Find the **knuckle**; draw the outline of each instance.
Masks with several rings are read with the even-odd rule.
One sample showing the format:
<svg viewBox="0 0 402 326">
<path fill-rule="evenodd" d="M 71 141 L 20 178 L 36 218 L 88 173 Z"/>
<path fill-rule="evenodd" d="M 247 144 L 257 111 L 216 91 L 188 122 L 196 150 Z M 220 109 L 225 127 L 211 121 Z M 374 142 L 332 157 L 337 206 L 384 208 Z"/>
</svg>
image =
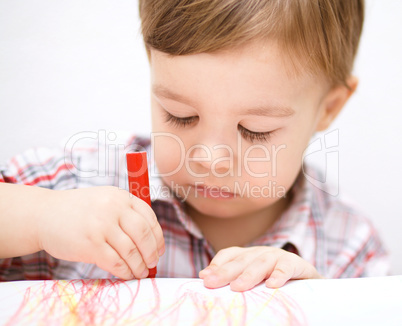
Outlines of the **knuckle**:
<svg viewBox="0 0 402 326">
<path fill-rule="evenodd" d="M 83 243 L 84 243 L 88 246 L 93 246 L 91 245 L 99 246 L 101 242 L 99 241 L 97 236 L 93 232 L 89 232 L 84 234 Z"/>
<path fill-rule="evenodd" d="M 149 211 L 153 211 L 151 207 L 149 206 L 147 202 L 140 198 L 130 194 L 132 196 L 130 196 L 132 207 L 135 211 L 145 211 L 148 213 Z"/>
<path fill-rule="evenodd" d="M 230 255 L 235 252 L 239 251 L 240 248 L 238 247 L 230 247 L 222 249 L 216 254 L 222 256 Z"/>
<path fill-rule="evenodd" d="M 129 278 L 131 274 L 131 272 L 130 270 L 124 261 L 120 258 L 114 260 L 111 267 L 111 273 L 119 277 L 125 278 Z"/>
<path fill-rule="evenodd" d="M 123 278 L 129 278 L 131 274 L 129 268 L 125 262 L 118 254 L 113 251 L 107 246 L 102 246 L 97 250 L 97 254 L 93 256 L 93 262 L 102 269 L 106 270 L 116 276 Z"/>
<path fill-rule="evenodd" d="M 126 269 L 126 265 L 124 261 L 120 258 L 115 261 L 114 261 L 113 265 L 113 269 L 118 271 L 122 271 Z"/>
<path fill-rule="evenodd" d="M 142 228 L 141 232 L 140 241 L 143 242 L 149 242 L 151 239 L 153 235 L 152 231 L 147 227 L 144 225 Z"/>
<path fill-rule="evenodd" d="M 278 272 L 279 272 L 285 275 L 292 274 L 292 270 L 294 270 L 294 269 L 293 265 L 286 261 L 287 262 L 282 262 L 275 267 L 275 271 Z"/>
<path fill-rule="evenodd" d="M 275 270 L 276 273 L 279 273 L 285 275 L 289 274 L 287 270 L 282 267 L 276 267 Z"/>
<path fill-rule="evenodd" d="M 241 256 L 236 257 L 235 262 L 242 265 L 246 265 L 246 264 L 248 261 L 244 255 L 239 255 Z"/>
<path fill-rule="evenodd" d="M 150 213 L 150 217 L 149 221 L 151 229 L 155 230 L 156 229 L 159 227 L 159 224 L 155 214 L 154 215 L 153 210 L 151 215 Z"/>
<path fill-rule="evenodd" d="M 131 248 L 130 249 L 127 254 L 127 258 L 130 259 L 134 258 L 139 255 L 138 247 L 134 246 Z"/>
<path fill-rule="evenodd" d="M 255 260 L 255 264 L 259 265 L 263 265 L 265 266 L 269 264 L 270 260 L 268 256 L 269 255 L 262 255 L 258 256 Z"/>
</svg>

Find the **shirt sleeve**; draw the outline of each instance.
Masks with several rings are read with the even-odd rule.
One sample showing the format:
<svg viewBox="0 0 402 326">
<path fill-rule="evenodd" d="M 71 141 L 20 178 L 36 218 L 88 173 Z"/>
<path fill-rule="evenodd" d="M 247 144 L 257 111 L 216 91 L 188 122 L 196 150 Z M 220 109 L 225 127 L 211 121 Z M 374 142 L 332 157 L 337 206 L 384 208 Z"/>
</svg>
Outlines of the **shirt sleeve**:
<svg viewBox="0 0 402 326">
<path fill-rule="evenodd" d="M 31 186 L 37 186 L 46 188 L 59 190 L 73 188 L 77 187 L 77 179 L 74 173 L 74 167 L 72 163 L 66 162 L 63 150 L 59 149 L 33 148 L 11 158 L 7 163 L 0 166 L 0 182 L 17 184 Z M 52 271 L 58 265 L 58 260 L 43 251 L 20 257 L 0 259 L 0 281 L 25 280 L 48 279 L 53 279 Z"/>
<path fill-rule="evenodd" d="M 98 132 L 82 132 L 62 140 L 59 146 L 52 149 L 39 147 L 30 149 L 13 157 L 4 164 L 0 165 L 0 182 L 42 187 L 54 190 L 62 190 L 101 186 L 118 186 L 124 188 L 126 184 L 125 163 L 125 153 L 142 147 L 139 138 L 129 132 L 119 131 L 111 137 L 107 137 L 106 131 L 102 130 Z M 27 280 L 69 278 L 76 278 L 78 274 L 80 278 L 96 277 L 102 274 L 97 274 L 95 266 L 86 266 L 79 268 L 77 263 L 61 261 L 51 256 L 45 252 L 41 251 L 30 255 L 4 259 L 0 259 L 0 281 Z M 144 146 L 149 143 L 145 141 Z M 112 143 L 108 141 L 114 139 Z"/>
<path fill-rule="evenodd" d="M 345 221 L 336 225 L 328 225 L 326 232 L 330 235 L 327 244 L 331 249 L 328 264 L 328 273 L 327 277 L 335 278 L 358 277 L 385 276 L 390 275 L 390 263 L 388 253 L 377 231 L 370 220 L 363 215 L 355 211 L 344 211 L 338 212 L 336 217 L 337 221 L 341 220 Z"/>
<path fill-rule="evenodd" d="M 43 187 L 55 190 L 60 190 L 80 188 L 96 186 L 111 185 L 118 186 L 120 175 L 125 166 L 125 152 L 135 147 L 135 136 L 121 132 L 115 135 L 116 139 L 113 143 L 109 144 L 105 131 L 96 133 L 94 132 L 83 132 L 63 140 L 58 147 L 52 149 L 40 147 L 30 149 L 22 153 L 11 158 L 6 164 L 0 165 L 0 182 L 4 182 L 11 183 Z"/>
<path fill-rule="evenodd" d="M 0 182 L 44 187 L 45 188 L 62 190 L 70 188 L 76 184 L 76 177 L 74 173 L 75 169 L 73 163 L 67 162 L 64 155 L 63 151 L 60 149 L 33 148 L 11 158 L 7 163 L 0 166 Z"/>
</svg>

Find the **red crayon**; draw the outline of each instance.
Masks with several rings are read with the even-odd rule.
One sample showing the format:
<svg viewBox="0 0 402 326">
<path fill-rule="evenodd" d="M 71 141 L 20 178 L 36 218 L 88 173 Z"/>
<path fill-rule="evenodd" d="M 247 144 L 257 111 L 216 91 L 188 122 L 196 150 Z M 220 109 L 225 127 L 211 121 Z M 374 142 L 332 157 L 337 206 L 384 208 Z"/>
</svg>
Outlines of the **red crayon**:
<svg viewBox="0 0 402 326">
<path fill-rule="evenodd" d="M 128 175 L 129 191 L 130 193 L 146 202 L 151 206 L 150 194 L 149 191 L 149 183 L 148 168 L 146 152 L 136 152 L 134 153 L 127 153 L 126 155 Z M 156 276 L 157 270 L 156 266 L 153 268 L 149 269 L 149 273 L 148 277 L 152 278 Z"/>
</svg>

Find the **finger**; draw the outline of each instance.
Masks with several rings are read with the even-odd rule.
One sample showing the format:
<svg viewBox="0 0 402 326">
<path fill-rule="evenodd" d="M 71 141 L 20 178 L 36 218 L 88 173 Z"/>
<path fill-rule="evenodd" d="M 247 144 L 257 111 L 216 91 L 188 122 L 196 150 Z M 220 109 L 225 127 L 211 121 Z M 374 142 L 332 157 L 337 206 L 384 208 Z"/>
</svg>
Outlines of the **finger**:
<svg viewBox="0 0 402 326">
<path fill-rule="evenodd" d="M 293 254 L 287 253 L 279 256 L 274 268 L 271 274 L 267 280 L 266 285 L 271 288 L 278 288 L 284 285 L 289 279 L 293 278 L 296 273 L 296 269 L 298 264 L 303 264 L 308 263 L 300 259 L 294 258 L 296 257 L 301 258 Z M 294 255 L 295 257 L 291 256 Z"/>
<path fill-rule="evenodd" d="M 156 266 L 158 262 L 159 258 L 157 243 L 155 236 L 151 229 L 149 225 L 143 216 L 138 213 L 131 210 L 128 210 L 120 219 L 120 226 L 125 233 L 130 237 L 132 241 L 136 246 L 145 264 L 148 268 L 152 268 Z"/>
<path fill-rule="evenodd" d="M 131 201 L 131 206 L 133 210 L 143 216 L 149 225 L 151 229 L 154 234 L 157 244 L 158 251 L 158 255 L 161 256 L 165 253 L 165 246 L 162 228 L 161 227 L 154 212 L 150 206 L 145 202 L 138 198 L 134 196 Z"/>
<path fill-rule="evenodd" d="M 235 259 L 240 256 L 239 255 L 239 251 L 241 250 L 245 250 L 244 248 L 236 247 L 232 247 L 224 249 L 223 249 L 218 252 L 214 257 L 211 262 L 210 265 L 199 273 L 200 278 L 202 278 L 205 276 L 210 274 L 224 264 Z"/>
<path fill-rule="evenodd" d="M 109 231 L 109 235 L 106 240 L 107 242 L 117 253 L 125 262 L 128 266 L 133 276 L 138 279 L 146 277 L 148 274 L 148 270 L 141 254 L 137 246 L 128 235 L 123 232 L 124 231 L 117 227 L 114 229 Z"/>
<path fill-rule="evenodd" d="M 272 273 L 266 283 L 267 287 L 277 288 L 282 286 L 290 279 L 304 279 L 323 278 L 317 271 L 315 267 L 297 255 L 290 253 L 286 253 L 280 257 Z"/>
<path fill-rule="evenodd" d="M 220 266 L 213 270 L 213 272 L 204 276 L 203 278 L 204 282 L 204 286 L 208 288 L 216 288 L 224 286 L 228 284 L 232 281 L 236 279 L 242 272 L 244 265 L 243 265 L 237 261 L 230 261 Z"/>
<path fill-rule="evenodd" d="M 95 259 L 95 264 L 102 269 L 109 272 L 115 276 L 125 280 L 133 279 L 133 275 L 130 269 L 126 263 L 111 246 L 105 243 L 101 250 L 100 249 L 98 254 Z"/>
<path fill-rule="evenodd" d="M 297 264 L 296 267 L 294 275 L 293 274 L 292 279 L 312 279 L 319 278 L 317 279 L 323 278 L 318 272 L 314 266 L 298 257 L 303 263 L 304 264 Z"/>
<path fill-rule="evenodd" d="M 250 289 L 265 279 L 271 274 L 274 268 L 273 262 L 269 255 L 263 254 L 254 259 L 251 263 L 249 263 L 242 273 L 233 281 L 230 284 L 231 290 L 236 291 L 245 291 Z"/>
</svg>

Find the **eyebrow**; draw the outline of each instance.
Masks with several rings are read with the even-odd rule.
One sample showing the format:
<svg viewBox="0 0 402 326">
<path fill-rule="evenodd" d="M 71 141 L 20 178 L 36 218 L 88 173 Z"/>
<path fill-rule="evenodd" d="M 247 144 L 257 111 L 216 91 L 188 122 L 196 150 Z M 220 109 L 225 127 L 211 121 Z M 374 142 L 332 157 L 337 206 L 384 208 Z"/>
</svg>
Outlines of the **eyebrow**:
<svg viewBox="0 0 402 326">
<path fill-rule="evenodd" d="M 287 106 L 277 105 L 270 106 L 260 106 L 253 108 L 249 108 L 244 111 L 245 116 L 246 115 L 264 116 L 271 117 L 277 117 L 281 118 L 284 117 L 289 117 L 295 114 L 295 111 L 291 108 Z M 153 85 L 152 90 L 155 95 L 159 96 L 179 102 L 195 107 L 196 103 L 190 99 L 180 94 L 175 93 L 165 87 L 161 85 Z"/>
<path fill-rule="evenodd" d="M 271 106 L 267 107 L 259 107 L 247 109 L 245 113 L 249 115 L 263 116 L 276 117 L 282 118 L 283 117 L 288 117 L 292 116 L 295 112 L 292 108 L 285 106 Z"/>
<path fill-rule="evenodd" d="M 155 95 L 170 99 L 179 102 L 192 106 L 195 106 L 195 102 L 184 96 L 173 92 L 165 87 L 160 85 L 152 85 L 152 90 Z"/>
</svg>

